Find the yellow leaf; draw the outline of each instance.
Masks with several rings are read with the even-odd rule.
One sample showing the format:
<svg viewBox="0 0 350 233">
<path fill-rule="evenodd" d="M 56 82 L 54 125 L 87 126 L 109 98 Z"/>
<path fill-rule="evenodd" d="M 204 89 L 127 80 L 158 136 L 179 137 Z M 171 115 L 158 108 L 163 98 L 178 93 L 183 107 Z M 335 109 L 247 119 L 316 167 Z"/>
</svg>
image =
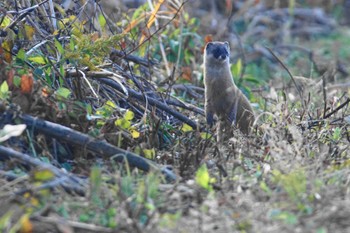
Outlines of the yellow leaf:
<svg viewBox="0 0 350 233">
<path fill-rule="evenodd" d="M 202 139 L 206 140 L 212 138 L 212 134 L 205 132 L 201 132 L 200 135 Z"/>
<path fill-rule="evenodd" d="M 236 78 L 238 78 L 241 74 L 243 66 L 242 64 L 242 60 L 241 59 L 237 59 L 239 60 L 234 64 L 232 65 L 232 69 L 231 69 L 233 77 Z"/>
<path fill-rule="evenodd" d="M 2 47 L 4 50 L 4 58 L 7 63 L 11 63 L 12 59 L 12 54 L 9 52 L 12 51 L 13 46 L 13 42 L 9 41 L 5 41 L 2 43 Z"/>
<path fill-rule="evenodd" d="M 2 216 L 0 216 L 0 228 L 1 226 L 3 230 L 5 228 L 8 227 L 11 223 L 11 219 L 14 213 L 14 210 L 7 210 L 6 212 L 5 210 Z"/>
<path fill-rule="evenodd" d="M 187 124 L 183 124 L 181 130 L 184 132 L 188 132 L 193 130 L 193 128 Z"/>
<path fill-rule="evenodd" d="M 36 198 L 34 197 L 33 196 L 30 200 L 31 205 L 35 207 L 39 206 L 39 200 Z"/>
<path fill-rule="evenodd" d="M 109 101 L 106 101 L 105 105 L 109 106 L 115 109 L 116 107 L 115 103 L 113 101 L 107 100 Z"/>
<path fill-rule="evenodd" d="M 102 29 L 104 28 L 106 24 L 106 20 L 103 14 L 101 14 L 98 16 L 98 20 Z"/>
<path fill-rule="evenodd" d="M 33 34 L 34 36 L 35 31 L 34 27 L 31 26 L 27 24 L 26 23 L 24 27 L 25 31 L 25 34 L 28 40 L 32 40 L 33 38 Z"/>
<path fill-rule="evenodd" d="M 47 181 L 52 179 L 53 177 L 54 179 L 54 175 L 52 171 L 48 169 L 40 169 L 42 170 L 38 170 L 34 171 L 33 175 L 33 179 L 37 181 Z"/>
<path fill-rule="evenodd" d="M 2 23 L 1 21 L 0 27 L 8 27 L 6 26 L 10 25 L 11 21 L 10 17 L 6 16 L 3 18 L 2 19 Z"/>
<path fill-rule="evenodd" d="M 22 216 L 20 220 L 21 225 L 20 232 L 23 233 L 32 233 L 33 231 L 33 226 L 29 218 L 29 214 L 26 214 Z"/>
<path fill-rule="evenodd" d="M 196 180 L 197 184 L 203 188 L 207 189 L 208 191 L 212 191 L 211 180 L 207 167 L 204 163 L 197 171 L 196 174 Z"/>
<path fill-rule="evenodd" d="M 146 158 L 149 159 L 153 160 L 155 157 L 155 149 L 153 148 L 151 149 L 143 149 L 143 152 Z"/>
<path fill-rule="evenodd" d="M 123 129 L 129 129 L 131 125 L 131 124 L 132 123 L 124 118 L 120 118 L 122 119 L 118 119 L 115 121 L 115 125 L 121 127 Z"/>
<path fill-rule="evenodd" d="M 133 119 L 134 117 L 134 112 L 133 112 L 129 110 L 128 109 L 124 115 L 124 119 L 129 120 L 129 121 Z"/>
<path fill-rule="evenodd" d="M 45 59 L 43 59 L 45 58 L 41 56 L 37 56 L 35 57 L 29 57 L 28 60 L 36 63 L 41 65 L 45 65 L 46 63 Z"/>
<path fill-rule="evenodd" d="M 149 29 L 152 25 L 154 22 L 156 18 L 156 15 L 159 10 L 161 6 L 164 2 L 164 0 L 159 0 L 156 6 L 155 6 L 153 11 L 147 23 L 147 29 Z M 140 44 L 144 41 L 145 37 L 145 36 L 143 33 L 142 36 L 140 40 L 140 41 L 139 45 Z"/>
<path fill-rule="evenodd" d="M 138 131 L 134 129 L 130 129 L 131 136 L 135 139 L 140 137 L 140 132 L 138 132 Z"/>
</svg>

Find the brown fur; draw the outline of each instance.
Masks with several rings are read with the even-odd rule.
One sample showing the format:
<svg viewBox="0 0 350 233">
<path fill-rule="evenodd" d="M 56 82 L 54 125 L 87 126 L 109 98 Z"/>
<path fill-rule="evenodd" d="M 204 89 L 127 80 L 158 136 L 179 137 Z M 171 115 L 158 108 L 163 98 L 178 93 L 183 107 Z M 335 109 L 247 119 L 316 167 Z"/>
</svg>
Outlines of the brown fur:
<svg viewBox="0 0 350 233">
<path fill-rule="evenodd" d="M 251 127 L 255 119 L 253 110 L 248 100 L 242 92 L 237 87 L 234 83 L 230 69 L 229 56 L 230 58 L 230 50 L 228 42 L 209 42 L 206 46 L 204 54 L 204 73 L 205 95 L 205 110 L 208 124 L 212 124 L 213 120 L 213 116 L 216 116 L 219 122 L 218 129 L 218 140 L 220 143 L 222 134 L 229 136 L 227 132 L 232 130 L 231 124 L 233 124 L 245 134 L 249 134 Z"/>
</svg>

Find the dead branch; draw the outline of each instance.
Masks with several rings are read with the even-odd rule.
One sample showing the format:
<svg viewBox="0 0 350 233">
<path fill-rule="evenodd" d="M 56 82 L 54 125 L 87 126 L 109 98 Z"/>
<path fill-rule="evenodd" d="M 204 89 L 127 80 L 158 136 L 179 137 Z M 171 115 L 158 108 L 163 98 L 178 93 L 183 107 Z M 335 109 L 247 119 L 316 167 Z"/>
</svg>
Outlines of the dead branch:
<svg viewBox="0 0 350 233">
<path fill-rule="evenodd" d="M 66 173 L 52 165 L 48 163 L 45 163 L 36 158 L 30 156 L 16 151 L 10 148 L 5 147 L 0 145 L 0 154 L 4 157 L 8 159 L 14 159 L 25 165 L 29 165 L 33 167 L 45 168 L 51 171 L 59 180 L 59 181 L 54 180 L 55 183 L 48 186 L 45 185 L 41 188 L 47 187 L 51 187 L 60 185 L 66 189 L 66 190 L 73 191 L 81 195 L 85 193 L 87 183 L 85 179 L 80 178 L 72 174 Z"/>
<path fill-rule="evenodd" d="M 196 123 L 185 116 L 179 112 L 171 108 L 167 105 L 154 98 L 146 96 L 147 100 L 150 105 L 154 106 L 164 111 L 173 116 L 179 120 L 191 126 L 193 129 L 197 129 L 198 127 Z M 101 78 L 98 80 L 112 87 L 120 92 L 124 93 L 123 88 L 121 87 L 119 83 L 115 82 L 116 81 L 106 78 Z M 145 102 L 146 100 L 145 100 L 143 95 L 131 89 L 129 89 L 129 98 L 134 98 L 140 101 Z"/>
<path fill-rule="evenodd" d="M 299 86 L 297 84 L 293 76 L 289 70 L 285 65 L 273 52 L 270 48 L 266 47 L 270 52 L 273 56 L 281 65 L 287 72 L 293 82 L 298 93 L 301 99 L 301 102 L 304 107 L 305 107 L 305 105 L 303 101 L 303 96 Z"/>
<path fill-rule="evenodd" d="M 134 62 L 138 64 L 140 64 L 147 67 L 151 65 L 151 66 L 156 64 L 156 61 L 143 58 L 133 55 L 125 53 L 124 51 L 120 51 L 115 49 L 113 49 L 110 55 L 110 59 L 114 62 L 115 62 L 119 59 L 125 59 L 125 60 Z"/>
<path fill-rule="evenodd" d="M 176 180 L 176 177 L 174 173 L 165 167 L 161 169 L 153 162 L 138 155 L 133 153 L 114 146 L 106 142 L 107 141 L 98 140 L 82 133 L 61 125 L 47 121 L 30 116 L 30 115 L 23 114 L 16 117 L 19 119 L 30 128 L 46 135 L 47 136 L 59 139 L 71 144 L 85 148 L 90 151 L 94 152 L 102 156 L 110 157 L 114 156 L 114 159 L 118 162 L 123 162 L 126 158 L 126 160 L 131 166 L 136 167 L 142 170 L 147 172 L 151 170 L 158 170 L 162 172 L 165 176 L 167 180 L 172 181 Z M 14 120 L 13 117 L 14 113 L 8 111 L 3 114 L 5 119 L 10 119 Z"/>
<path fill-rule="evenodd" d="M 350 100 L 350 98 L 347 98 L 347 100 L 332 111 L 323 117 L 323 119 L 327 119 L 328 118 L 337 112 L 344 107 L 349 104 Z"/>
</svg>

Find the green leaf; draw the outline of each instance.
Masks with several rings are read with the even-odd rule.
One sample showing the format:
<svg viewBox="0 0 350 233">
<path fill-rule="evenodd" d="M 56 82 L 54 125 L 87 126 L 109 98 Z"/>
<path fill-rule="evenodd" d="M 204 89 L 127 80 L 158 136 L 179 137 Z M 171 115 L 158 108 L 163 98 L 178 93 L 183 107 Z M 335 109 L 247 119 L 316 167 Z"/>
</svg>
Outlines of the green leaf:
<svg viewBox="0 0 350 233">
<path fill-rule="evenodd" d="M 115 122 L 115 125 L 121 127 L 123 129 L 129 129 L 131 125 L 131 122 L 127 120 L 124 118 L 119 118 L 121 119 L 117 119 Z"/>
<path fill-rule="evenodd" d="M 90 220 L 89 221 L 90 218 L 88 214 L 81 214 L 79 217 L 79 221 L 84 222 L 89 222 Z"/>
<path fill-rule="evenodd" d="M 20 87 L 21 83 L 21 78 L 17 76 L 14 76 L 13 82 L 16 87 Z"/>
<path fill-rule="evenodd" d="M 75 49 L 75 45 L 73 37 L 72 39 L 71 37 L 69 45 L 70 51 L 74 51 Z"/>
<path fill-rule="evenodd" d="M 323 227 L 319 228 L 316 230 L 316 233 L 327 233 L 327 231 L 328 233 L 327 228 Z"/>
<path fill-rule="evenodd" d="M 202 139 L 207 140 L 211 138 L 212 138 L 212 134 L 211 134 L 207 132 L 201 132 L 200 135 Z"/>
<path fill-rule="evenodd" d="M 5 229 L 8 229 L 11 224 L 11 219 L 14 213 L 14 210 L 8 209 L 9 210 L 5 210 L 3 214 L 0 218 L 0 231 L 2 232 L 6 232 Z"/>
<path fill-rule="evenodd" d="M 335 141 L 339 141 L 341 138 L 341 134 L 342 136 L 341 132 L 342 132 L 341 128 L 337 127 L 334 129 L 334 131 L 332 137 L 333 140 Z"/>
<path fill-rule="evenodd" d="M 33 173 L 33 177 L 35 181 L 47 181 L 53 179 L 55 175 L 54 174 L 51 170 L 47 169 L 40 169 L 42 170 L 38 170 Z"/>
<path fill-rule="evenodd" d="M 130 120 L 129 121 L 133 119 L 134 117 L 134 112 L 133 112 L 129 110 L 127 110 L 124 115 L 124 119 L 126 120 Z"/>
<path fill-rule="evenodd" d="M 246 82 L 248 82 L 256 84 L 260 84 L 260 80 L 256 78 L 252 77 L 245 77 L 244 80 Z"/>
<path fill-rule="evenodd" d="M 193 131 L 193 128 L 187 124 L 183 124 L 181 128 L 182 133 L 183 132 L 186 132 Z"/>
<path fill-rule="evenodd" d="M 206 165 L 204 164 L 197 170 L 196 175 L 196 181 L 198 185 L 205 189 L 209 191 L 212 191 L 212 186 L 210 184 L 211 179 Z"/>
<path fill-rule="evenodd" d="M 239 60 L 234 64 L 233 64 L 231 69 L 233 77 L 238 78 L 240 75 L 242 71 L 242 61 L 241 59 L 237 59 Z"/>
<path fill-rule="evenodd" d="M 104 28 L 106 24 L 106 20 L 104 16 L 102 15 L 104 14 L 100 14 L 98 17 L 98 20 L 100 25 L 102 29 Z"/>
<path fill-rule="evenodd" d="M 153 148 L 151 149 L 143 149 L 143 152 L 145 156 L 145 158 L 152 160 L 154 160 L 156 155 L 155 149 Z"/>
<path fill-rule="evenodd" d="M 64 50 L 63 47 L 59 41 L 55 38 L 54 41 L 55 46 L 57 49 L 57 50 L 61 55 L 64 54 Z"/>
<path fill-rule="evenodd" d="M 1 86 L 0 88 L 0 92 L 6 94 L 4 93 L 8 93 L 9 89 L 8 85 L 6 81 L 4 81 Z"/>
<path fill-rule="evenodd" d="M 292 213 L 286 212 L 287 211 L 284 211 L 280 212 L 276 217 L 275 215 L 275 219 L 278 219 L 283 221 L 287 224 L 294 225 L 298 222 L 298 220 L 297 216 Z"/>
<path fill-rule="evenodd" d="M 0 27 L 2 27 L 2 28 L 7 26 L 10 25 L 11 21 L 12 21 L 10 17 L 6 16 L 4 17 L 3 17 L 1 22 Z"/>
<path fill-rule="evenodd" d="M 64 98 L 68 98 L 70 96 L 71 92 L 69 89 L 62 87 L 61 87 L 57 89 L 56 93 L 59 97 L 60 96 Z"/>
<path fill-rule="evenodd" d="M 96 195 L 99 191 L 101 187 L 102 183 L 102 178 L 101 169 L 99 167 L 95 166 L 93 167 L 92 168 L 90 174 L 90 181 L 92 192 L 95 192 Z"/>
<path fill-rule="evenodd" d="M 23 61 L 25 60 L 25 55 L 26 57 L 25 51 L 21 48 L 18 52 L 16 58 Z"/>
<path fill-rule="evenodd" d="M 46 63 L 46 61 L 44 57 L 40 56 L 36 56 L 34 57 L 29 57 L 28 60 L 41 65 L 45 65 Z"/>
<path fill-rule="evenodd" d="M 271 189 L 270 189 L 264 181 L 261 181 L 260 184 L 260 188 L 269 195 L 273 194 L 272 193 Z"/>
<path fill-rule="evenodd" d="M 106 101 L 105 105 L 106 107 L 110 107 L 115 109 L 116 107 L 115 103 L 113 101 L 107 100 L 109 101 Z"/>
</svg>

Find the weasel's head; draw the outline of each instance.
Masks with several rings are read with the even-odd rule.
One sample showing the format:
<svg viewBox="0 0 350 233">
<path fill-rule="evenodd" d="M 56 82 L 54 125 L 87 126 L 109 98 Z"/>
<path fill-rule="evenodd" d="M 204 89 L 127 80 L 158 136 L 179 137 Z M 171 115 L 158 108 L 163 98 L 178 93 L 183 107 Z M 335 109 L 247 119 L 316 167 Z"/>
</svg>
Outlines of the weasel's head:
<svg viewBox="0 0 350 233">
<path fill-rule="evenodd" d="M 220 64 L 229 63 L 230 54 L 230 50 L 229 43 L 227 42 L 221 42 L 215 41 L 217 42 L 208 42 L 206 45 L 204 55 L 204 60 L 206 63 L 215 64 Z"/>
</svg>

